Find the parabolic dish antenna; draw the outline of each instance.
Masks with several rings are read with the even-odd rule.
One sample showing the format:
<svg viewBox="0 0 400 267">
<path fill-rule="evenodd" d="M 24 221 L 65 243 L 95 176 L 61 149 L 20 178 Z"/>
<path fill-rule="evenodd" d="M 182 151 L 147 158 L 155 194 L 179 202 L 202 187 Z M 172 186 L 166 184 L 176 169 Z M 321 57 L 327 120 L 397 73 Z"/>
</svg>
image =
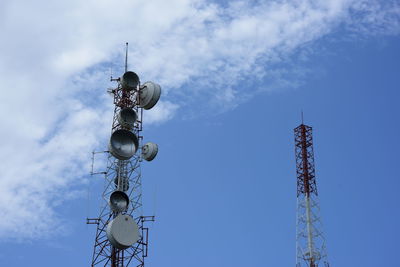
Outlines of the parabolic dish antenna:
<svg viewBox="0 0 400 267">
<path fill-rule="evenodd" d="M 119 249 L 125 249 L 130 247 L 139 240 L 139 227 L 130 215 L 124 215 L 120 214 L 108 223 L 106 231 L 108 239 L 113 246 Z"/>
<path fill-rule="evenodd" d="M 158 145 L 154 143 L 150 142 L 147 142 L 142 148 L 142 156 L 145 160 L 149 161 L 153 160 L 156 156 L 158 152 Z"/>
<path fill-rule="evenodd" d="M 118 114 L 117 118 L 119 123 L 122 127 L 130 129 L 133 128 L 135 121 L 136 123 L 137 118 L 137 114 L 134 109 L 128 108 L 122 108 Z"/>
<path fill-rule="evenodd" d="M 130 91 L 136 89 L 139 84 L 139 78 L 137 74 L 131 71 L 126 71 L 121 78 L 121 85 L 122 89 L 126 91 Z"/>
<path fill-rule="evenodd" d="M 161 89 L 160 85 L 157 84 L 152 82 L 146 82 L 141 86 L 140 91 L 140 104 L 139 106 L 147 110 L 152 108 L 158 101 L 160 98 L 161 93 Z"/>
<path fill-rule="evenodd" d="M 109 204 L 112 211 L 117 212 L 121 212 L 127 210 L 129 203 L 129 198 L 126 193 L 125 193 L 121 191 L 114 191 L 110 196 Z"/>
<path fill-rule="evenodd" d="M 134 155 L 137 150 L 139 144 L 138 143 L 138 139 L 136 135 L 132 132 L 128 130 L 120 129 L 112 133 L 109 144 L 109 150 L 112 155 L 118 159 L 122 160 L 126 160 L 130 158 Z"/>
</svg>

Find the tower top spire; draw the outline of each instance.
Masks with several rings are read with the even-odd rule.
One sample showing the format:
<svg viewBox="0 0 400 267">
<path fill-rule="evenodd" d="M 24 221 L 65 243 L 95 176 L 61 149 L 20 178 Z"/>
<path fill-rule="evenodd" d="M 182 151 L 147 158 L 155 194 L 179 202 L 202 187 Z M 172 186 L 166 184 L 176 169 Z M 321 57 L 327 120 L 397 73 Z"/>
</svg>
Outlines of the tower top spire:
<svg viewBox="0 0 400 267">
<path fill-rule="evenodd" d="M 126 42 L 126 47 L 125 62 L 125 72 L 127 72 L 128 66 L 128 42 Z"/>
</svg>

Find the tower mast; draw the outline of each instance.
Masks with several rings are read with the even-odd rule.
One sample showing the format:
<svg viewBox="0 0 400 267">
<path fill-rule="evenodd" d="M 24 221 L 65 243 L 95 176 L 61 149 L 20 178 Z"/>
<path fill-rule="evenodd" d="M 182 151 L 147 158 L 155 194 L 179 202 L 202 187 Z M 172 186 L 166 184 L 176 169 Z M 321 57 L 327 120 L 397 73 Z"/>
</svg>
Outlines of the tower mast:
<svg viewBox="0 0 400 267">
<path fill-rule="evenodd" d="M 148 229 L 144 224 L 149 221 L 154 221 L 154 216 L 142 216 L 142 183 L 141 164 L 142 160 L 150 161 L 154 159 L 158 151 L 158 146 L 150 142 L 143 145 L 142 127 L 143 121 L 143 110 L 151 109 L 159 100 L 161 92 L 161 88 L 158 84 L 151 82 L 140 83 L 138 75 L 131 71 L 127 71 L 128 43 L 126 43 L 125 66 L 125 73 L 119 78 L 115 79 L 111 78 L 111 82 L 117 82 L 116 86 L 108 91 L 113 94 L 114 106 L 113 120 L 107 154 L 107 163 L 105 171 L 94 173 L 92 164 L 92 175 L 101 174 L 105 179 L 105 186 L 102 196 L 102 202 L 99 217 L 87 219 L 87 223 L 97 225 L 91 266 L 120 267 L 132 266 L 139 267 L 144 267 L 144 260 L 148 253 Z M 93 151 L 93 161 L 96 153 Z"/>
<path fill-rule="evenodd" d="M 297 214 L 296 237 L 296 267 L 315 267 L 322 266 L 329 267 L 325 244 L 325 239 L 322 230 L 322 225 L 319 213 L 319 207 L 318 194 L 315 175 L 314 154 L 312 132 L 312 127 L 305 125 L 302 120 L 302 124 L 294 129 L 295 143 L 296 172 L 297 176 Z"/>
</svg>

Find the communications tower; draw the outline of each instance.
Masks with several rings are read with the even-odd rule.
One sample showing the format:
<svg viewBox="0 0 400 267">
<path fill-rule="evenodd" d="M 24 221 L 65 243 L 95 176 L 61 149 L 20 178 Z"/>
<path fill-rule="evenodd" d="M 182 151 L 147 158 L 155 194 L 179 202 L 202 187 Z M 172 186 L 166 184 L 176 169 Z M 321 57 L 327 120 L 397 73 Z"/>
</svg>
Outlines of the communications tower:
<svg viewBox="0 0 400 267">
<path fill-rule="evenodd" d="M 143 145 L 142 127 L 143 123 L 143 110 L 151 109 L 158 101 L 162 90 L 158 84 L 151 82 L 140 83 L 138 74 L 127 70 L 127 63 L 128 43 L 126 43 L 125 71 L 121 77 L 115 79 L 111 77 L 111 81 L 116 83 L 116 86 L 108 90 L 113 96 L 114 104 L 114 112 L 110 138 L 107 151 L 99 152 L 93 152 L 93 161 L 96 153 L 107 153 L 107 164 L 104 172 L 93 172 L 93 163 L 91 175 L 104 174 L 105 186 L 102 195 L 102 203 L 99 216 L 95 218 L 88 218 L 86 223 L 97 225 L 91 266 L 123 267 L 130 266 L 140 267 L 144 266 L 144 259 L 147 255 L 148 249 L 148 228 L 144 226 L 147 221 L 154 221 L 154 216 L 142 216 L 141 165 L 142 160 L 152 161 L 158 152 L 158 145 L 149 142 Z"/>
<path fill-rule="evenodd" d="M 329 267 L 325 244 L 325 239 L 322 230 L 322 225 L 319 213 L 319 205 L 317 187 L 315 175 L 314 154 L 313 148 L 312 127 L 305 125 L 303 123 L 294 129 L 295 141 L 295 152 L 297 180 L 297 214 L 296 237 L 296 267 L 315 267 L 322 266 Z"/>
</svg>

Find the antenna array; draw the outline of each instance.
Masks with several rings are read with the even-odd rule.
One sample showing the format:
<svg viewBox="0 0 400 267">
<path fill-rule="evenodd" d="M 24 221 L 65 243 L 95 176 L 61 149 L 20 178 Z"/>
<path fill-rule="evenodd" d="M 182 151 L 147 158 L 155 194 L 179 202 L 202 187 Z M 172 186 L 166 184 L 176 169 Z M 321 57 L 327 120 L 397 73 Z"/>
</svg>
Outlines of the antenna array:
<svg viewBox="0 0 400 267">
<path fill-rule="evenodd" d="M 143 136 L 141 135 L 143 123 L 143 111 L 151 108 L 158 102 L 161 92 L 161 86 L 152 82 L 140 83 L 138 75 L 132 71 L 128 71 L 127 61 L 128 43 L 126 43 L 125 72 L 120 78 L 110 80 L 118 85 L 107 92 L 113 94 L 114 104 L 114 113 L 110 140 L 108 145 L 107 166 L 104 172 L 96 173 L 92 171 L 91 175 L 103 174 L 105 179 L 105 188 L 102 194 L 102 203 L 99 216 L 95 218 L 87 219 L 87 223 L 97 225 L 95 241 L 91 266 L 100 266 L 123 267 L 131 265 L 136 266 L 144 266 L 144 259 L 148 254 L 148 229 L 144 224 L 149 221 L 154 221 L 154 216 L 143 216 L 142 212 L 141 171 L 141 163 L 143 159 L 150 161 L 154 159 L 158 151 L 158 146 L 153 143 L 147 143 L 143 145 Z"/>
</svg>

